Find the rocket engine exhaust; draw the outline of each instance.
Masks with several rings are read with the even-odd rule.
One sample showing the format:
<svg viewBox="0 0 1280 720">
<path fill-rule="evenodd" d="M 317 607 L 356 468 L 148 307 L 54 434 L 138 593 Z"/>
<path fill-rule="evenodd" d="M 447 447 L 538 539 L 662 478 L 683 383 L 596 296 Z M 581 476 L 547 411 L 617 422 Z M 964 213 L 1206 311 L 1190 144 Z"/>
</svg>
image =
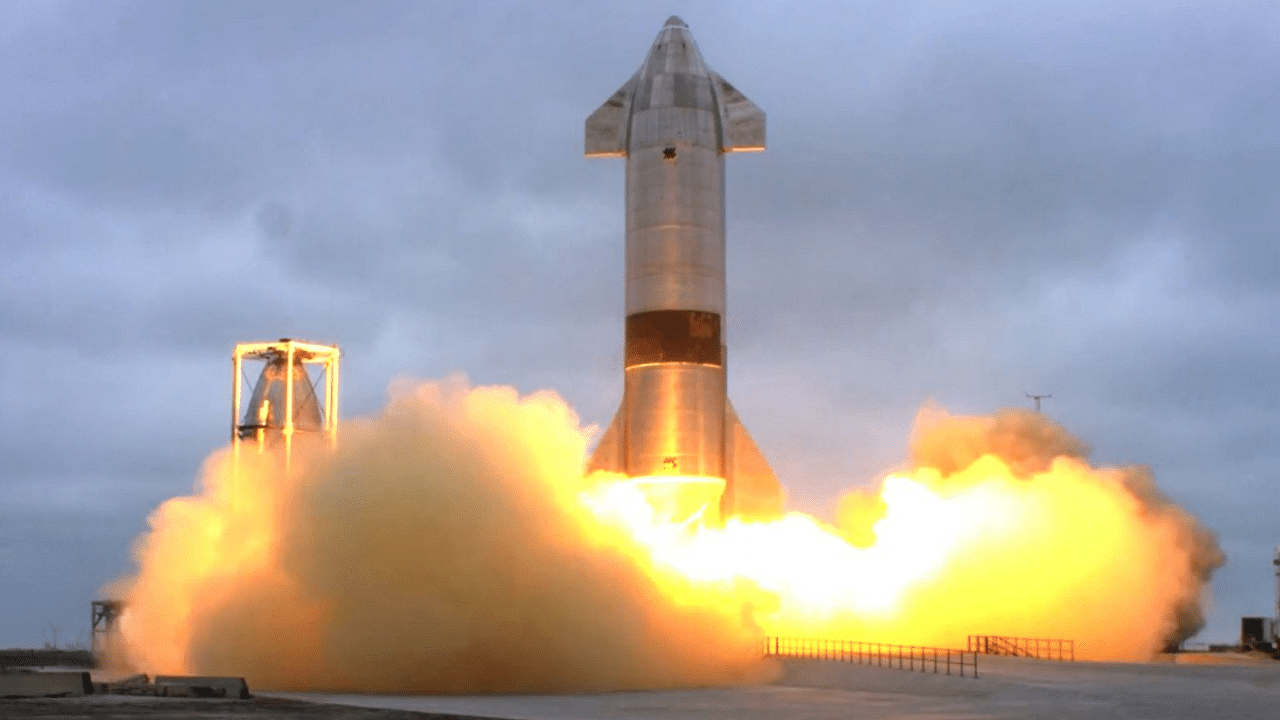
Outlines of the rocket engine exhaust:
<svg viewBox="0 0 1280 720">
<path fill-rule="evenodd" d="M 263 689 L 387 692 L 569 692 L 747 682 L 766 678 L 754 631 L 742 627 L 739 609 L 669 601 L 639 545 L 583 509 L 578 497 L 590 484 L 581 471 L 589 434 L 566 404 L 550 392 L 520 398 L 512 388 L 474 387 L 457 378 L 439 383 L 399 383 L 378 416 L 342 423 L 342 441 L 335 451 L 318 441 L 295 446 L 293 473 L 285 473 L 273 452 L 245 454 L 237 469 L 224 449 L 208 459 L 197 494 L 168 501 L 152 514 L 150 531 L 136 546 L 139 574 L 110 590 L 129 604 L 119 623 L 123 647 L 119 665 L 154 674 L 238 674 Z"/>
</svg>

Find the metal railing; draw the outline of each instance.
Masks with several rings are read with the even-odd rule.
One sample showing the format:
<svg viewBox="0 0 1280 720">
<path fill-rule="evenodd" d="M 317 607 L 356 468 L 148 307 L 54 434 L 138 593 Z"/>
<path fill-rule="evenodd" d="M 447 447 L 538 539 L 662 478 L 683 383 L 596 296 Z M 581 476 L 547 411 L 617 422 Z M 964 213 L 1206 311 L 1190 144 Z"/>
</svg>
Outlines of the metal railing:
<svg viewBox="0 0 1280 720">
<path fill-rule="evenodd" d="M 1043 639 L 985 635 L 969 635 L 967 650 L 974 653 L 1043 659 L 1062 661 L 1074 661 L 1074 641 L 1067 639 Z"/>
<path fill-rule="evenodd" d="M 977 653 L 955 649 L 890 644 L 872 642 L 798 638 L 767 637 L 764 642 L 764 656 L 769 657 L 800 658 L 853 663 L 913 671 L 952 674 L 977 678 Z"/>
</svg>

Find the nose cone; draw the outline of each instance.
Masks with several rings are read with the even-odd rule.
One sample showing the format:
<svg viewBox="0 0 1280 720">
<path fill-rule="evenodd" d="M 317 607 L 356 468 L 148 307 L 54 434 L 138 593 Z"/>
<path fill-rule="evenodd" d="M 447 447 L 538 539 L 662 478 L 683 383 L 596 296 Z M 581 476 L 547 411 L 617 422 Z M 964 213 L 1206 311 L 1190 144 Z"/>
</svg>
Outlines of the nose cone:
<svg viewBox="0 0 1280 720">
<path fill-rule="evenodd" d="M 285 357 L 278 357 L 265 365 L 255 386 L 242 419 L 242 437 L 251 436 L 256 429 L 277 430 L 283 429 L 285 418 L 287 375 Z M 301 430 L 319 430 L 322 424 L 319 404 L 305 366 L 299 361 L 295 361 L 293 376 L 293 420 L 295 428 Z"/>
<path fill-rule="evenodd" d="M 712 111 L 716 110 L 712 85 L 712 72 L 703 59 L 686 24 L 678 17 L 672 16 L 659 33 L 638 73 L 638 81 L 632 107 L 632 113 L 653 109 L 670 107 Z"/>
<path fill-rule="evenodd" d="M 687 26 L 680 18 L 672 15 L 659 33 L 640 71 L 641 77 L 665 74 L 685 74 L 709 76 L 710 71 L 703 60 Z"/>
<path fill-rule="evenodd" d="M 764 149 L 765 131 L 765 114 L 739 91 L 715 73 L 706 65 L 686 24 L 678 16 L 671 16 L 664 24 L 639 70 L 586 120 L 583 152 L 589 157 L 627 157 L 636 147 L 662 144 L 665 148 L 674 139 L 713 143 L 724 152 L 760 151 Z"/>
</svg>

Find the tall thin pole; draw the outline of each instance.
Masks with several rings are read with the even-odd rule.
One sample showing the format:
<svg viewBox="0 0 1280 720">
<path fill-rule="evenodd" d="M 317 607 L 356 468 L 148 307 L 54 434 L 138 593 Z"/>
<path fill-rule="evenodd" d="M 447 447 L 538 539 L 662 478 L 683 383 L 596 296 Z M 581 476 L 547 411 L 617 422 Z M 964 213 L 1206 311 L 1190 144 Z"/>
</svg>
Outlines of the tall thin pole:
<svg viewBox="0 0 1280 720">
<path fill-rule="evenodd" d="M 1040 413 L 1041 411 L 1041 400 L 1052 398 L 1052 394 L 1034 395 L 1029 393 L 1025 393 L 1027 397 L 1033 399 L 1035 412 Z"/>
<path fill-rule="evenodd" d="M 291 469 L 291 461 L 292 439 L 294 428 L 293 408 L 294 404 L 294 344 L 289 340 L 286 344 L 286 369 L 285 404 L 284 421 L 282 431 L 284 438 L 284 456 L 285 472 L 288 473 Z"/>
<path fill-rule="evenodd" d="M 1276 617 L 1273 629 L 1274 640 L 1280 643 L 1280 544 L 1275 549 L 1273 556 L 1273 564 L 1275 576 L 1276 606 Z"/>
<path fill-rule="evenodd" d="M 330 423 L 330 439 L 332 445 L 336 448 L 339 413 L 340 375 L 340 352 L 335 345 L 330 363 L 332 375 L 330 386 L 331 390 L 331 398 L 327 409 Z"/>
<path fill-rule="evenodd" d="M 242 398 L 241 393 L 242 356 L 238 346 L 233 353 L 233 399 L 231 433 L 231 437 L 233 452 L 233 463 L 238 464 L 240 457 L 240 434 L 239 429 Z"/>
</svg>

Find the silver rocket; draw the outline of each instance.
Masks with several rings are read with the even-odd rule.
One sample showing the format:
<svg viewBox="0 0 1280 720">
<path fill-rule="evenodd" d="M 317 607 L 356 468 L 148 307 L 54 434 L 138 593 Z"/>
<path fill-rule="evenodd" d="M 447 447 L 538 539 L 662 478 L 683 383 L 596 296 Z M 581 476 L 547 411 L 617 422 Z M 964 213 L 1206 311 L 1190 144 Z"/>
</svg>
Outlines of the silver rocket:
<svg viewBox="0 0 1280 720">
<path fill-rule="evenodd" d="M 724 153 L 765 150 L 765 113 L 705 64 L 685 22 L 674 16 L 666 22 L 638 72 L 585 121 L 585 156 L 626 158 L 626 259 L 625 386 L 621 405 L 591 459 L 588 469 L 618 472 L 631 477 L 667 475 L 724 478 L 720 508 L 722 516 L 768 512 L 781 504 L 780 488 L 771 470 L 727 399 L 724 318 L 726 306 Z"/>
</svg>

